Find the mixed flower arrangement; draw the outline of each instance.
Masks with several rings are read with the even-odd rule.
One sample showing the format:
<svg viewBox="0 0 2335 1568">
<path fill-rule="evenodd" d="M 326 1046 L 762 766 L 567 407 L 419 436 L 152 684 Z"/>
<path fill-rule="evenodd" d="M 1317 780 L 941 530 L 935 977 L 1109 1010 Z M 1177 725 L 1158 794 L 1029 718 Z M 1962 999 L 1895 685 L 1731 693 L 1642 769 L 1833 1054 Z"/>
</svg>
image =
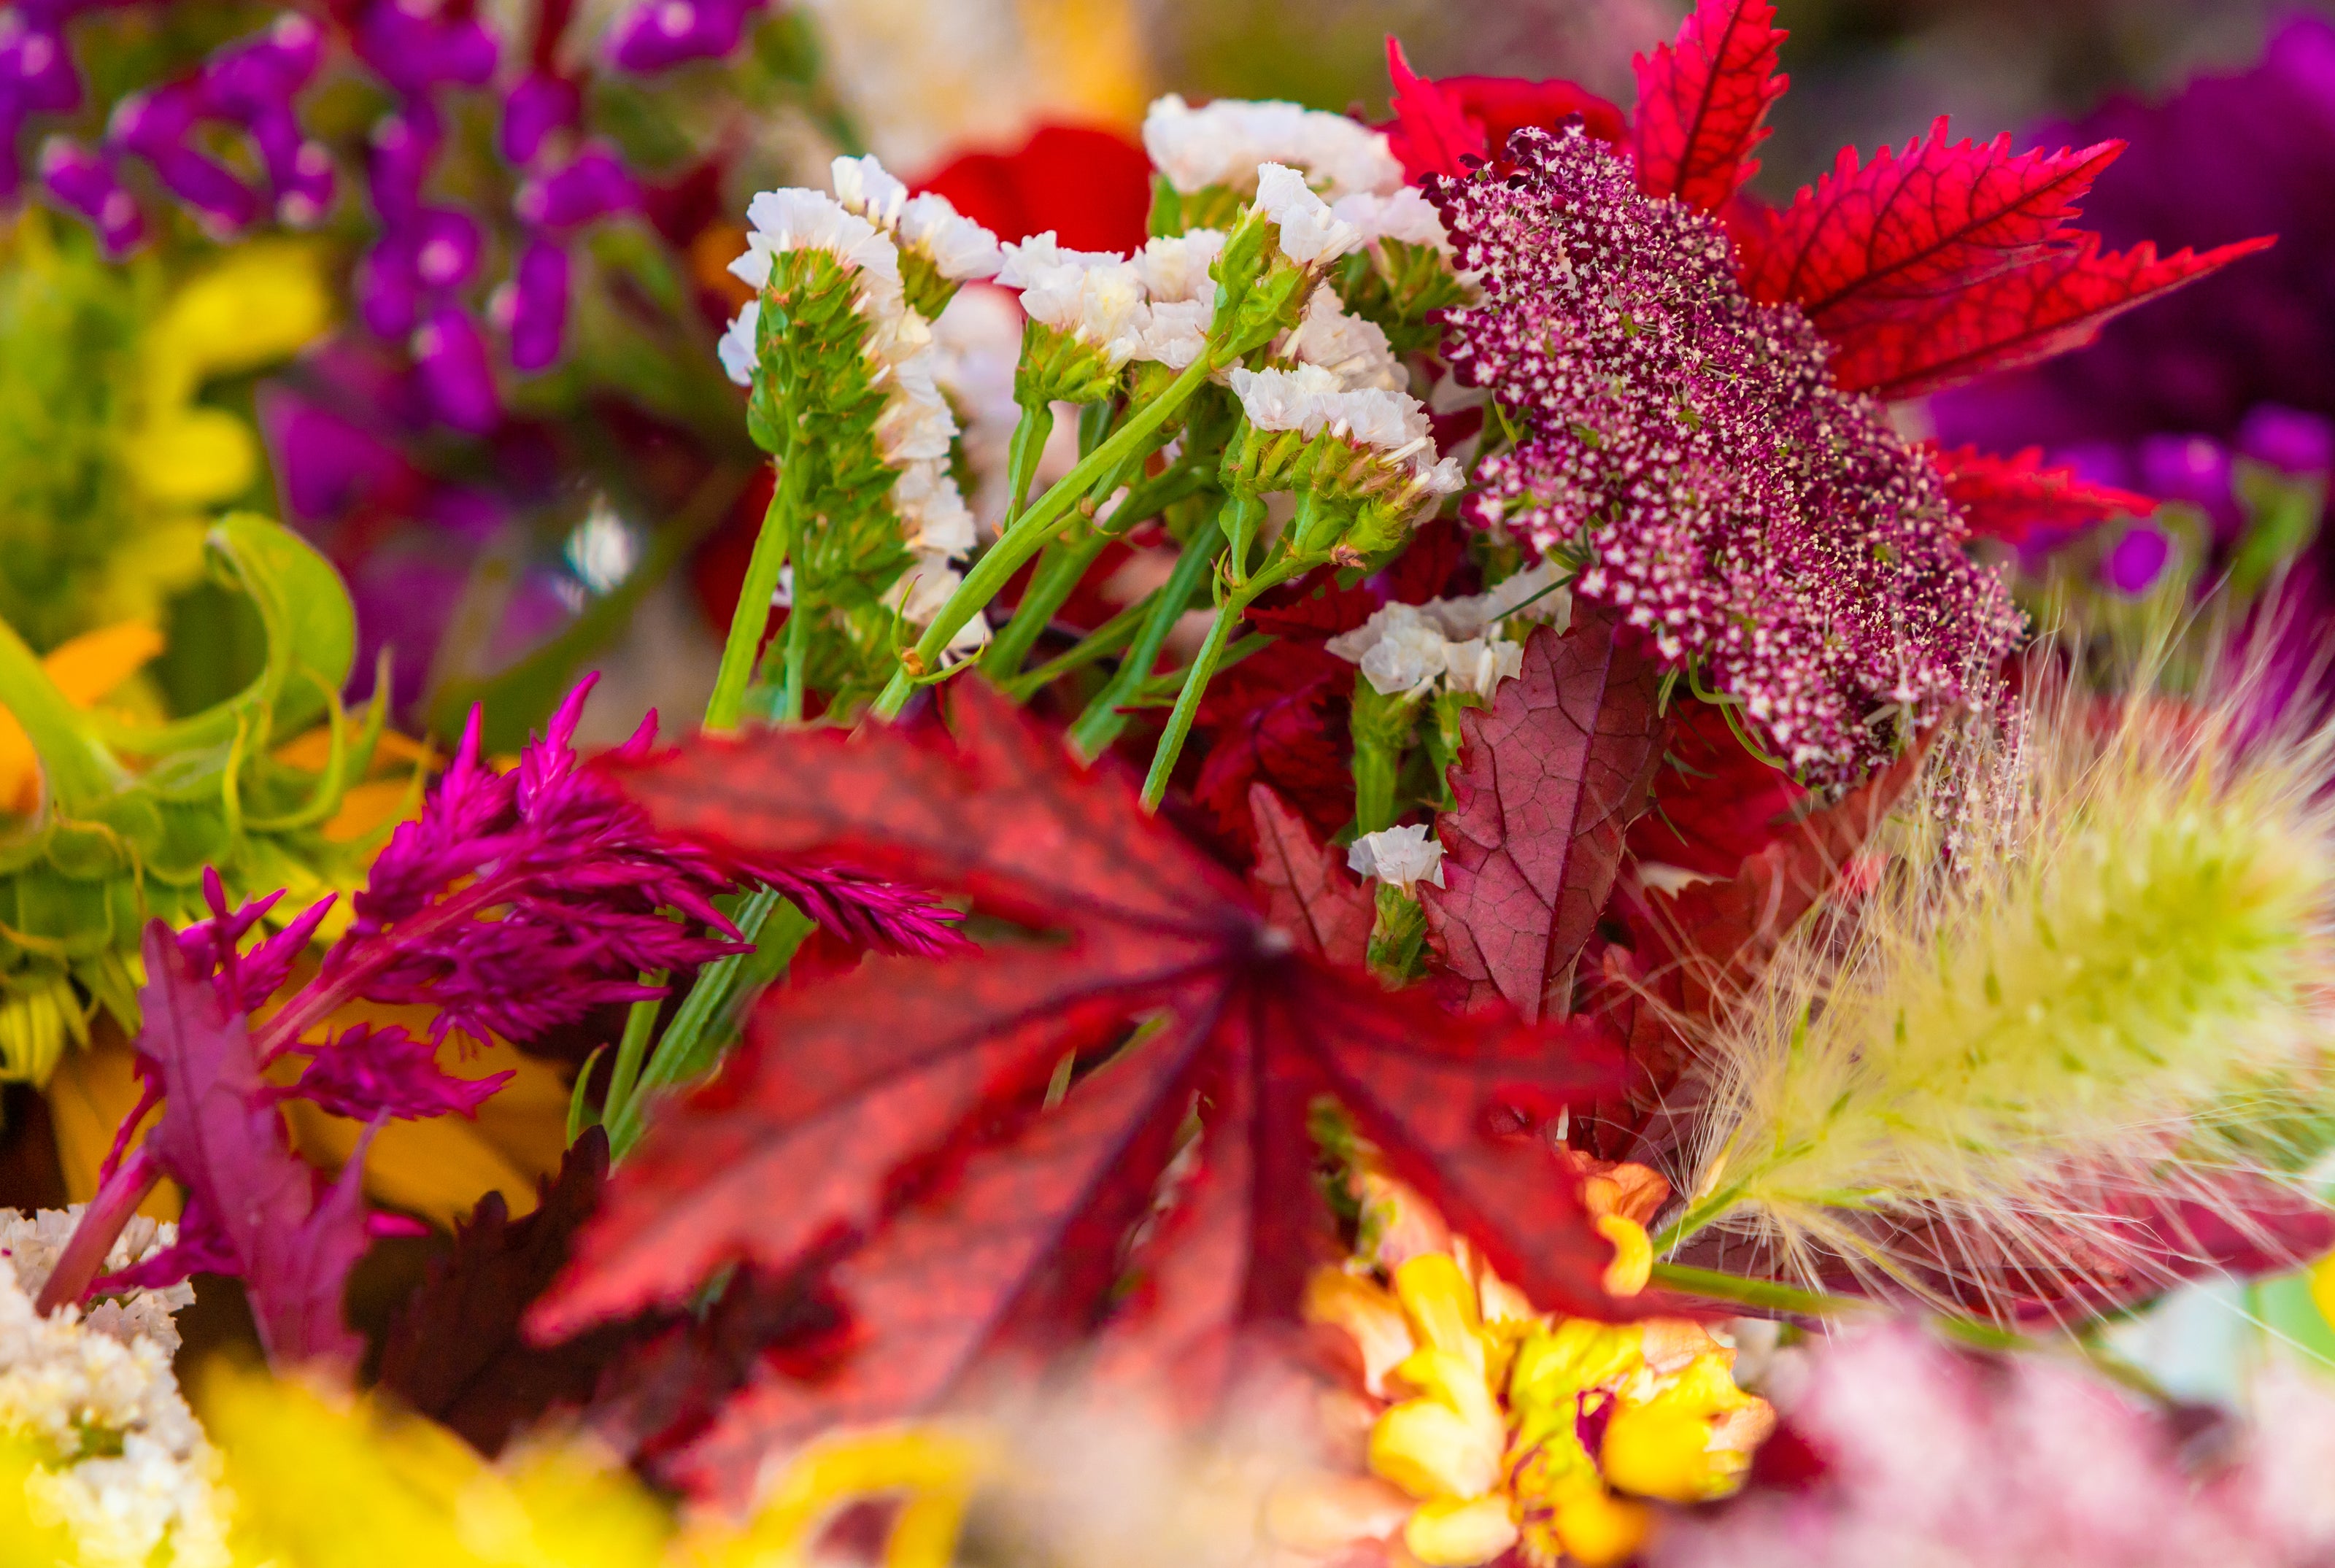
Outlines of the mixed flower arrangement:
<svg viewBox="0 0 2335 1568">
<path fill-rule="evenodd" d="M 140 394 L 42 415 L 75 433 L 0 482 L 94 474 L 108 522 L 44 582 L 2 576 L 1 1067 L 49 1092 L 73 1205 L 1 1218 L 0 1562 L 574 1563 L 1178 1560 L 1330 1564 L 2323 1561 L 2335 1407 L 2320 1369 L 2273 1362 L 2220 1441 L 2119 1347 L 2118 1326 L 2198 1280 L 2288 1274 L 2333 1249 L 2335 822 L 2311 547 L 2330 442 L 2259 482 L 2235 528 L 2200 529 L 2090 455 L 1943 445 L 2009 372 L 2018 409 L 2113 317 L 2262 251 L 2267 235 L 2164 255 L 2076 227 L 2118 142 L 2033 150 L 1930 132 L 1769 204 L 1748 189 L 1786 42 L 1767 0 L 1701 0 L 1673 42 L 1640 57 L 1630 112 L 1570 83 L 1419 77 L 1391 43 L 1389 124 L 1277 104 L 1160 98 L 1145 119 L 1149 237 L 1125 251 L 1001 230 L 863 154 L 751 200 L 699 288 L 649 302 L 698 358 L 646 396 L 735 421 L 676 493 L 710 520 L 750 494 L 751 543 L 702 724 L 579 753 L 587 676 L 509 760 L 475 708 L 449 756 L 402 738 L 393 654 L 350 714 L 365 618 L 326 553 L 251 510 L 252 432 L 198 389 L 289 355 L 325 329 L 325 251 L 254 239 L 163 302 L 30 217 L 11 340 L 85 319 L 147 369 Z M 564 374 L 579 256 L 615 294 L 659 252 L 590 248 L 661 199 L 586 123 L 601 83 L 732 55 L 757 7 L 680 0 L 624 9 L 588 69 L 548 3 L 519 73 L 465 7 L 353 0 L 325 21 L 293 12 L 113 107 L 100 141 L 49 140 L 37 179 L 118 255 L 176 205 L 217 237 L 325 218 L 339 160 L 300 96 L 320 72 L 370 76 L 369 235 L 349 286 L 371 344 L 326 344 L 258 418 L 333 435 L 330 386 L 397 385 L 421 431 L 516 450 L 504 400 Z M 102 706 L 161 649 L 158 608 L 197 585 L 246 626 L 250 673 Z M 66 5 L 0 9 L 0 124 L 77 106 Z M 180 1312 L 234 1280 L 268 1363 L 174 1380 Z M 455 1223 L 386 1325 L 352 1322 L 351 1280 L 378 1243 Z M 469 101 L 488 91 L 509 215 L 436 195 Z M 64 1132 L 82 1102 L 109 1111 L 101 1158 Z M 392 451 L 409 514 L 449 499 Z M 485 1136 L 518 1102 L 534 1133 Z"/>
</svg>

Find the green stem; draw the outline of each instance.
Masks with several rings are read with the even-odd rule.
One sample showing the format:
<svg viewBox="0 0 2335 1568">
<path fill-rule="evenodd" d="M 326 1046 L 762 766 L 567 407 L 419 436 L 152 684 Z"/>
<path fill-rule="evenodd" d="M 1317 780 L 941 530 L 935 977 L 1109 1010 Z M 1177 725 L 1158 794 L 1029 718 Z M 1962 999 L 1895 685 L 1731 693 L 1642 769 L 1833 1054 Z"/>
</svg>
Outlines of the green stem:
<svg viewBox="0 0 2335 1568">
<path fill-rule="evenodd" d="M 1883 1309 L 1880 1302 L 1859 1297 L 1844 1297 L 1807 1291 L 1776 1282 L 1741 1277 L 1719 1271 L 1658 1262 L 1652 1267 L 1652 1281 L 1683 1293 L 1766 1310 L 1822 1317 Z"/>
<path fill-rule="evenodd" d="M 1028 497 L 1056 421 L 1051 403 L 1024 404 L 1009 445 L 1009 504 L 1000 532 L 1008 530 L 1027 507 Z"/>
<path fill-rule="evenodd" d="M 872 705 L 876 716 L 887 719 L 896 716 L 916 684 L 916 674 L 937 671 L 944 650 L 972 616 L 986 606 L 1025 561 L 1039 551 L 1061 518 L 1101 475 L 1113 469 L 1153 435 L 1208 380 L 1210 358 L 1203 355 L 1149 402 L 1133 412 L 1125 423 L 1025 512 L 1015 518 L 993 547 L 973 566 Z"/>
<path fill-rule="evenodd" d="M 1146 810 L 1156 811 L 1162 800 L 1181 750 L 1196 719 L 1197 708 L 1225 648 L 1231 627 L 1239 621 L 1248 604 L 1245 596 L 1227 593 L 1220 602 L 1204 644 L 1184 676 L 1182 687 L 1166 729 L 1157 747 L 1141 798 Z"/>
<path fill-rule="evenodd" d="M 1117 653 L 1132 641 L 1148 616 L 1157 591 L 1122 610 L 1051 661 L 1000 683 L 1000 689 L 1019 703 L 1052 682 L 1081 667 Z"/>
<path fill-rule="evenodd" d="M 806 466 L 799 458 L 802 441 L 799 414 L 790 425 L 776 486 L 748 566 L 702 728 L 709 731 L 731 731 L 738 727 L 779 580 L 790 548 L 793 515 L 799 504 Z M 790 614 L 790 622 L 799 618 L 802 606 L 799 603 Z"/>
<path fill-rule="evenodd" d="M 1049 543 L 1008 625 L 998 634 L 983 662 L 983 672 L 993 681 L 1003 682 L 1017 674 L 1030 650 L 1114 536 L 1091 528 L 1080 537 Z"/>
<path fill-rule="evenodd" d="M 1138 636 L 1109 682 L 1095 695 L 1071 730 L 1071 740 L 1080 754 L 1090 759 L 1100 756 L 1124 731 L 1129 720 L 1119 710 L 1133 702 L 1150 675 L 1168 633 L 1188 607 L 1206 574 L 1211 570 L 1223 545 L 1223 532 L 1213 516 L 1186 545 L 1167 583 L 1150 597 Z"/>
<path fill-rule="evenodd" d="M 69 814 L 113 793 L 128 782 L 128 774 L 102 744 L 84 731 L 85 717 L 52 681 L 37 655 L 5 619 L 0 619 L 0 702 L 19 721 L 39 759 L 48 799 Z"/>
<path fill-rule="evenodd" d="M 612 1069 L 609 1085 L 604 1099 L 604 1119 L 606 1109 L 629 1101 L 647 1052 L 664 997 L 637 999 L 630 1007 Z M 665 971 L 644 973 L 643 983 L 663 986 L 669 976 Z"/>
<path fill-rule="evenodd" d="M 1125 706 L 1138 709 L 1168 705 L 1180 692 L 1188 670 L 1180 668 L 1162 672 L 1147 679 Z M 1217 661 L 1213 674 L 1220 674 L 1271 644 L 1274 639 L 1268 634 L 1255 633 L 1230 644 Z"/>
</svg>

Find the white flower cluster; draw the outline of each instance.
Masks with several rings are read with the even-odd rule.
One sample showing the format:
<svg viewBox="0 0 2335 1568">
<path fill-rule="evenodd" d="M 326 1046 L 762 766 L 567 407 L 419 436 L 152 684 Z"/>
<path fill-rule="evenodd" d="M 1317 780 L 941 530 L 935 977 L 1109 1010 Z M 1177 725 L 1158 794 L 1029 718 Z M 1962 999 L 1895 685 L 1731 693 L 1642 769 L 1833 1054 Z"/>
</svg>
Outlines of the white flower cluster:
<svg viewBox="0 0 2335 1568">
<path fill-rule="evenodd" d="M 1302 266 L 1324 265 L 1359 247 L 1364 242 L 1361 228 L 1339 218 L 1332 208 L 1313 190 L 1298 169 L 1269 161 L 1259 166 L 1255 207 L 1278 227 L 1280 252 Z"/>
<path fill-rule="evenodd" d="M 1360 837 L 1349 847 L 1348 866 L 1361 876 L 1397 886 L 1407 895 L 1413 895 L 1416 884 L 1423 880 L 1441 888 L 1445 885 L 1442 866 L 1445 851 L 1440 842 L 1429 837 L 1429 829 L 1422 825 L 1396 827 Z"/>
<path fill-rule="evenodd" d="M 0 1209 L 0 1254 L 26 1296 L 37 1295 L 79 1224 L 85 1205 L 64 1210 L 42 1210 L 28 1217 L 14 1210 Z M 183 1282 L 160 1290 L 138 1290 L 88 1309 L 82 1320 L 90 1329 L 127 1343 L 138 1339 L 150 1339 L 174 1354 L 180 1342 L 173 1314 L 194 1301 L 192 1285 Z M 176 1243 L 177 1226 L 133 1215 L 117 1236 L 101 1272 L 110 1273 L 128 1269 Z"/>
<path fill-rule="evenodd" d="M 1499 682 L 1521 673 L 1522 644 L 1497 634 L 1511 615 L 1549 622 L 1561 629 L 1569 621 L 1570 600 L 1555 563 L 1545 561 L 1511 576 L 1483 595 L 1430 600 L 1423 605 L 1391 604 L 1381 608 L 1362 625 L 1327 641 L 1326 651 L 1354 664 L 1381 696 L 1412 695 L 1425 692 L 1441 679 L 1446 689 L 1490 700 Z"/>
<path fill-rule="evenodd" d="M 1454 494 L 1465 481 L 1457 458 L 1438 459 L 1425 407 L 1409 394 L 1377 385 L 1349 387 L 1336 371 L 1302 361 L 1292 369 L 1234 370 L 1227 379 L 1250 422 L 1262 431 L 1296 431 L 1310 439 L 1326 432 L 1368 452 L 1374 463 L 1400 475 L 1406 503 Z"/>
<path fill-rule="evenodd" d="M 1317 286 L 1308 299 L 1301 324 L 1275 344 L 1274 356 L 1320 367 L 1335 374 L 1343 388 L 1402 392 L 1409 384 L 1409 373 L 1393 354 L 1386 334 L 1375 323 L 1347 314 L 1335 288 Z"/>
<path fill-rule="evenodd" d="M 1285 102 L 1220 100 L 1194 110 L 1179 96 L 1171 93 L 1151 103 L 1142 128 L 1142 139 L 1151 161 L 1178 192 L 1188 195 L 1216 186 L 1245 194 L 1256 188 L 1260 166 L 1275 163 L 1301 167 L 1333 198 L 1359 193 L 1386 194 L 1403 187 L 1402 168 L 1390 151 L 1386 136 L 1344 116 Z"/>
<path fill-rule="evenodd" d="M 873 431 L 883 460 L 901 471 L 890 498 L 915 559 L 887 598 L 911 622 L 927 621 L 961 578 L 952 563 L 966 557 L 975 545 L 974 519 L 947 469 L 957 424 L 937 383 L 932 327 L 905 302 L 896 236 L 922 251 L 945 277 L 983 278 L 994 270 L 999 252 L 993 235 L 961 217 L 941 198 L 912 197 L 872 159 L 838 159 L 833 171 L 844 201 L 799 188 L 761 193 L 749 205 L 749 248 L 729 269 L 756 290 L 767 286 L 776 256 L 800 249 L 824 249 L 855 275 L 860 290 L 856 307 L 869 324 L 867 353 L 877 363 L 870 380 L 887 388 L 888 399 Z M 719 345 L 722 363 L 734 382 L 752 383 L 760 300 L 744 306 Z M 987 635 L 986 621 L 976 615 L 958 634 L 952 647 L 977 647 Z"/>
<path fill-rule="evenodd" d="M 32 1472 L 24 1484 L 35 1519 L 62 1524 L 73 1534 L 84 1568 L 125 1568 L 163 1559 L 181 1568 L 228 1563 L 226 1497 L 219 1485 L 220 1464 L 177 1387 L 170 1364 L 176 1330 L 165 1339 L 141 1331 L 191 1298 L 191 1292 L 139 1292 L 119 1310 L 102 1307 L 86 1318 L 71 1307 L 44 1318 L 35 1312 L 33 1299 L 79 1216 L 79 1210 L 27 1217 L 0 1210 L 0 1245 L 12 1267 L 0 1269 L 0 1431 L 26 1436 L 54 1460 Z M 133 1220 L 107 1259 L 109 1268 L 128 1267 L 175 1240 L 175 1228 Z"/>
<path fill-rule="evenodd" d="M 1001 285 L 1020 289 L 1022 308 L 1027 316 L 1098 351 L 1115 368 L 1134 355 L 1146 318 L 1144 283 L 1138 267 L 1118 253 L 1082 251 L 1061 247 L 1051 230 L 1002 247 L 1004 259 L 996 278 Z"/>
<path fill-rule="evenodd" d="M 1338 198 L 1332 206 L 1333 216 L 1359 230 L 1363 245 L 1389 239 L 1433 248 L 1448 257 L 1454 252 L 1438 211 L 1419 189 L 1407 185 L 1390 194 L 1361 192 Z"/>
</svg>

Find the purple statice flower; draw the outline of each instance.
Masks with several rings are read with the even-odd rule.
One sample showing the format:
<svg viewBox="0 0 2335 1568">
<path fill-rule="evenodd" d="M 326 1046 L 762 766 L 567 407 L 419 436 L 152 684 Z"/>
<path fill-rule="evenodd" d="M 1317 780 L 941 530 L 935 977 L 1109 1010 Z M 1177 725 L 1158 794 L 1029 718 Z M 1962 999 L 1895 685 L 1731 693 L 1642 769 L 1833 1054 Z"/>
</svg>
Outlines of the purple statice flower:
<svg viewBox="0 0 2335 1568">
<path fill-rule="evenodd" d="M 121 179 L 117 159 L 111 152 L 93 151 L 63 136 L 50 138 L 40 153 L 40 171 L 44 186 L 57 201 L 89 222 L 107 256 L 120 256 L 143 240 L 145 221 L 133 196 Z"/>
<path fill-rule="evenodd" d="M 1740 706 L 1754 732 L 1813 784 L 1847 786 L 1964 699 L 1967 681 L 2010 649 L 2022 624 L 1999 576 L 1963 554 L 1964 530 L 1933 466 L 1894 432 L 1879 404 L 1832 384 L 1825 343 L 1795 307 L 1752 303 L 1737 285 L 1731 245 L 1717 222 L 1683 206 L 1642 197 L 1627 165 L 1576 128 L 1557 134 L 1528 130 L 1509 149 L 1518 174 L 1442 181 L 1437 196 L 1465 266 L 1481 276 L 1484 304 L 1450 312 L 1447 354 L 1462 381 L 1490 389 L 1523 436 L 1480 463 L 1472 521 L 1516 529 L 1539 550 L 1586 552 L 1574 591 L 1621 609 L 1672 669 L 1689 667 Z"/>
<path fill-rule="evenodd" d="M 2335 1519 L 2325 1482 L 2335 1464 L 2335 1397 L 2297 1367 L 2265 1373 L 2254 1387 L 2252 1430 L 2196 1443 L 2197 1429 L 2067 1359 L 2038 1353 L 1992 1360 L 1949 1349 L 1915 1325 L 1895 1325 L 1787 1351 L 1768 1383 L 1786 1426 L 1770 1446 L 1797 1461 L 1763 1453 L 1751 1486 L 1731 1503 L 1669 1516 L 1643 1555 L 1650 1568 L 1853 1568 L 1907 1563 L 1932 1568 L 2185 1568 L 2208 1562 L 2257 1568 L 2305 1568 L 2335 1555 Z"/>
<path fill-rule="evenodd" d="M 748 20 L 765 8 L 767 0 L 637 0 L 608 30 L 607 58 L 617 69 L 637 74 L 653 74 L 689 62 L 724 57 L 740 45 Z"/>
<path fill-rule="evenodd" d="M 556 360 L 563 339 L 569 298 L 570 259 L 565 247 L 554 239 L 539 237 L 528 243 L 514 269 L 511 284 L 497 299 L 497 315 L 508 335 L 513 367 L 524 372 L 543 369 Z"/>
</svg>

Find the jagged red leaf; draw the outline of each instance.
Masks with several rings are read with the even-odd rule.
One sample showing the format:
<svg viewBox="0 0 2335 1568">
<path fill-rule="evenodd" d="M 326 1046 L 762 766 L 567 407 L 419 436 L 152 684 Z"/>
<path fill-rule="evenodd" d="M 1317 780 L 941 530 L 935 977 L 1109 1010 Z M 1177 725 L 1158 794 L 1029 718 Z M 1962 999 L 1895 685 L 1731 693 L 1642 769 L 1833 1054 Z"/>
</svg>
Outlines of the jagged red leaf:
<svg viewBox="0 0 2335 1568">
<path fill-rule="evenodd" d="M 1385 127 L 1390 149 L 1404 166 L 1406 179 L 1415 183 L 1429 173 L 1459 178 L 1468 170 L 1468 160 L 1497 159 L 1515 131 L 1526 126 L 1557 127 L 1577 114 L 1589 135 L 1615 145 L 1626 140 L 1626 123 L 1621 110 L 1601 96 L 1568 81 L 1476 76 L 1423 79 L 1411 71 L 1396 38 L 1387 39 L 1393 120 Z"/>
<path fill-rule="evenodd" d="M 136 1048 L 164 1095 L 162 1113 L 141 1147 L 186 1189 L 185 1233 L 225 1246 L 239 1268 L 263 1344 L 278 1365 L 320 1360 L 353 1369 L 364 1346 L 344 1321 L 343 1302 L 348 1273 L 370 1244 L 360 1187 L 366 1138 L 361 1139 L 340 1179 L 327 1186 L 294 1153 L 275 1097 L 261 1072 L 245 1020 L 197 975 L 168 925 L 157 920 L 147 927 L 142 948 L 148 980 L 140 996 L 145 1020 Z"/>
<path fill-rule="evenodd" d="M 1639 95 L 1633 131 L 1639 188 L 1652 197 L 1674 197 L 1704 211 L 1720 212 L 1759 167 L 1749 154 L 1768 133 L 1763 121 L 1788 82 L 1777 69 L 1780 45 L 1787 34 L 1774 26 L 1776 9 L 1766 0 L 1700 0 L 1671 44 L 1633 60 Z"/>
<path fill-rule="evenodd" d="M 1293 934 L 1303 951 L 1334 963 L 1359 967 L 1365 962 L 1376 905 L 1370 892 L 1272 790 L 1261 783 L 1251 787 L 1249 806 L 1257 830 L 1258 857 L 1250 881 L 1269 922 Z"/>
<path fill-rule="evenodd" d="M 1662 749 L 1658 664 L 1619 636 L 1619 615 L 1584 602 L 1576 605 L 1572 628 L 1561 637 L 1544 627 L 1526 644 L 1521 677 L 1503 684 L 1490 711 L 1462 715 L 1463 748 L 1449 778 L 1458 806 L 1439 818 L 1446 886 L 1419 888 L 1430 931 L 1471 1005 L 1500 998 L 1527 1019 L 1569 1012 L 1574 964 L 1594 929 L 1622 859 L 1625 828 L 1642 808 Z"/>
<path fill-rule="evenodd" d="M 2079 150 L 2013 151 L 2007 133 L 1982 146 L 1949 140 L 1948 120 L 1941 116 L 1926 136 L 1911 139 L 1901 152 L 1884 146 L 1861 167 L 1854 147 L 1841 150 L 1834 171 L 1799 191 L 1788 208 L 1755 217 L 1737 227 L 1745 287 L 1757 300 L 1797 304 L 1820 329 L 1830 333 L 1862 312 L 1938 295 L 2070 243 L 2062 227 L 2076 215 L 2076 204 L 2124 144 L 2109 140 Z"/>
<path fill-rule="evenodd" d="M 2086 234 L 2068 251 L 2051 254 L 1933 299 L 1908 302 L 1900 309 L 1861 315 L 1831 334 L 1837 348 L 1833 372 L 1841 385 L 1890 401 L 1930 393 L 2083 346 L 2111 317 L 2269 246 L 2268 237 L 2222 246 L 2199 255 L 2186 249 L 2161 258 L 2148 242 L 2122 252 L 2103 252 L 2098 236 Z"/>
<path fill-rule="evenodd" d="M 393 1323 L 384 1345 L 378 1381 L 414 1410 L 444 1426 L 489 1455 L 498 1452 L 513 1431 L 557 1407 L 583 1407 L 592 1397 L 605 1368 L 636 1337 L 625 1328 L 610 1329 L 547 1348 L 529 1345 L 520 1334 L 520 1317 L 565 1266 L 576 1232 L 596 1209 L 609 1165 L 606 1135 L 595 1127 L 567 1150 L 557 1176 L 541 1182 L 538 1207 L 514 1222 L 500 1194 L 489 1194 L 458 1232 L 452 1254 L 437 1261 Z"/>
<path fill-rule="evenodd" d="M 1248 810 L 1249 789 L 1257 782 L 1270 786 L 1323 833 L 1334 831 L 1353 815 L 1353 788 L 1342 718 L 1354 669 L 1314 644 L 1276 643 L 1236 666 L 1204 702 L 1197 724 L 1206 744 L 1191 794 L 1228 837 L 1245 847 L 1253 844 L 1255 830 Z"/>
<path fill-rule="evenodd" d="M 692 1462 L 717 1490 L 750 1473 L 741 1460 L 829 1420 L 893 1416 L 947 1399 L 992 1367 L 1055 1355 L 1113 1318 L 1129 1230 L 1153 1211 L 1190 1113 L 1200 1110 L 1197 1166 L 1242 1193 L 1247 1238 L 1200 1310 L 1164 1267 L 1121 1331 L 1155 1319 L 1183 1335 L 1291 1317 L 1306 1271 L 1325 1253 L 1326 1215 L 1312 1195 L 1308 1113 L 1317 1095 L 1333 1095 L 1386 1157 L 1551 1310 L 1609 1315 L 1635 1308 L 1606 1298 L 1598 1278 L 1609 1255 L 1535 1128 L 1565 1100 L 1611 1084 L 1615 1060 L 1588 1031 L 1534 1029 L 1498 1013 L 1461 1018 L 1295 950 L 1207 858 L 1139 808 L 1127 779 L 1110 769 L 1081 774 L 1058 742 L 981 687 L 956 692 L 954 738 L 786 731 L 686 747 L 668 760 L 613 773 L 666 829 L 743 854 L 876 861 L 918 884 L 1032 915 L 1059 935 L 941 960 L 877 959 L 826 985 L 771 992 L 721 1080 L 666 1114 L 617 1177 L 569 1269 L 529 1318 L 530 1332 L 556 1335 L 685 1298 L 723 1264 L 741 1261 L 774 1277 L 829 1259 L 861 1340 L 807 1390 L 768 1379 L 751 1389 Z M 1066 1058 L 1076 1070 L 1059 1105 L 1050 1091 Z"/>
<path fill-rule="evenodd" d="M 2019 545 L 2037 530 L 2073 530 L 2117 515 L 2148 516 L 2158 505 L 2154 498 L 2121 489 L 2088 481 L 2069 467 L 2045 468 L 2041 448 L 2030 448 L 2009 457 L 1994 456 L 1968 448 L 1933 451 L 1933 460 L 1944 475 L 1949 498 L 1960 508 L 1972 534 Z"/>
</svg>

